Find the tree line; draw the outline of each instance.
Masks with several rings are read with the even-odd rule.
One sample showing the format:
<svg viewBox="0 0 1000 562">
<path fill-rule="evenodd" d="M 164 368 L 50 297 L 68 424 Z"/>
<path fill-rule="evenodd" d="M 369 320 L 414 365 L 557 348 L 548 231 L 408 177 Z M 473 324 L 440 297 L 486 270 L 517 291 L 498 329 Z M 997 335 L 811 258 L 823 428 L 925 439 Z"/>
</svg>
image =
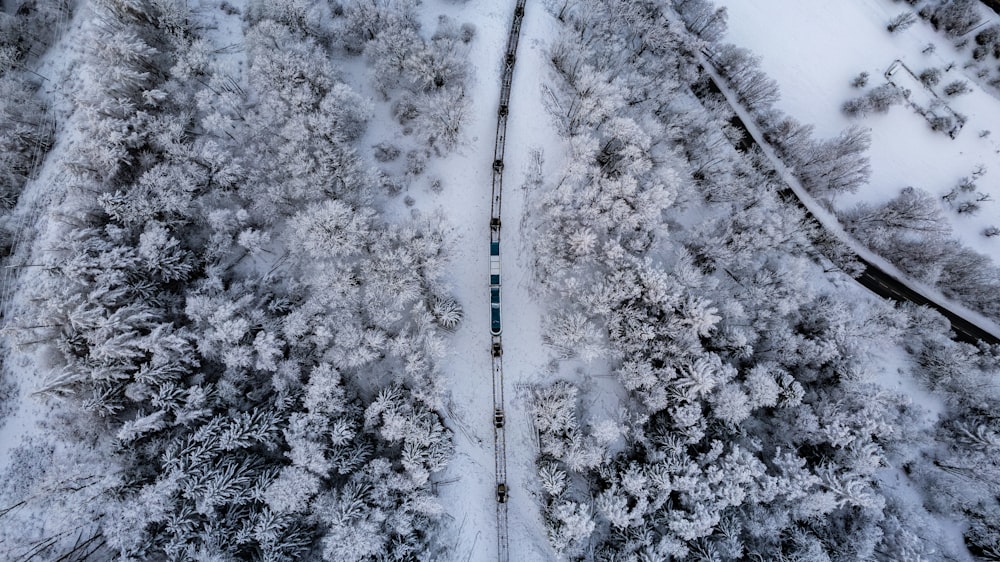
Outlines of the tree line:
<svg viewBox="0 0 1000 562">
<path fill-rule="evenodd" d="M 436 110 L 459 94 L 467 68 L 458 34 L 445 24 L 432 38 L 418 26 L 416 2 L 364 2 L 338 8 L 323 2 L 261 2 L 230 14 L 242 29 L 247 68 L 242 75 L 216 63 L 216 46 L 186 4 L 153 0 L 95 1 L 81 76 L 89 76 L 75 108 L 82 137 L 67 157 L 68 186 L 42 245 L 43 267 L 30 292 L 30 319 L 20 336 L 47 363 L 41 396 L 60 398 L 57 447 L 23 446 L 2 489 L 5 548 L 9 556 L 75 556 L 96 559 L 409 560 L 439 555 L 444 547 L 435 534 L 444 514 L 433 490 L 433 476 L 447 466 L 455 448 L 440 413 L 446 393 L 437 365 L 446 350 L 445 335 L 462 317 L 447 285 L 446 227 L 439 217 L 389 222 L 380 212 L 387 177 L 359 141 L 372 115 L 371 104 L 346 82 L 335 61 L 364 55 L 378 69 L 371 80 L 388 96 L 416 99 L 417 132 L 430 157 L 454 147 L 448 136 L 462 126 L 461 112 L 442 125 Z M 390 45 L 420 56 L 394 60 L 382 49 Z"/>
<path fill-rule="evenodd" d="M 626 6 L 601 0 L 581 0 L 556 13 L 565 26 L 550 48 L 555 87 L 549 103 L 565 134 L 570 157 L 554 176 L 545 176 L 538 162 L 529 174 L 536 280 L 547 302 L 543 319 L 546 341 L 556 358 L 592 376 L 612 375 L 625 397 L 604 412 L 584 406 L 592 402 L 578 378 L 566 377 L 535 388 L 531 416 L 539 435 L 537 466 L 542 517 L 555 555 L 569 560 L 716 560 L 757 559 L 791 560 L 926 559 L 977 555 L 998 536 L 987 515 L 997 505 L 989 499 L 969 512 L 969 497 L 923 485 L 930 473 L 954 483 L 961 475 L 944 467 L 948 448 L 966 446 L 948 439 L 950 419 L 984 421 L 973 412 L 998 398 L 996 383 L 985 383 L 998 369 L 996 350 L 974 348 L 946 338 L 946 321 L 931 311 L 877 301 L 863 302 L 830 284 L 830 262 L 812 247 L 813 233 L 798 208 L 783 202 L 765 160 L 757 151 L 735 151 L 729 110 L 692 95 L 702 80 L 693 53 L 704 44 L 697 33 L 719 33 L 725 15 L 706 2 L 678 1 L 674 7 L 659 3 Z M 938 350 L 967 356 L 958 386 L 978 382 L 983 403 L 971 409 L 967 391 L 948 390 L 946 413 L 937 419 L 880 381 L 889 367 L 878 349 L 905 345 L 908 352 L 903 374 L 924 384 L 941 375 Z M 971 512 L 963 548 L 931 522 Z M 994 473 L 996 464 L 965 449 L 963 470 L 975 464 L 983 475 Z M 933 503 L 914 505 L 909 490 L 886 484 L 897 475 Z"/>
</svg>

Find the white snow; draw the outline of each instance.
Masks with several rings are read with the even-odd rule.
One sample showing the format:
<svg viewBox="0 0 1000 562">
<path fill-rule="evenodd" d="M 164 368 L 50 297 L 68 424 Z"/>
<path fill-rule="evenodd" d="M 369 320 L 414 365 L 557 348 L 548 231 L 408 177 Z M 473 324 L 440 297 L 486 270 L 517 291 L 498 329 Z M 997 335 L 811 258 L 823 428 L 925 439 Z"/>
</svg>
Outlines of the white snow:
<svg viewBox="0 0 1000 562">
<path fill-rule="evenodd" d="M 993 196 L 977 216 L 961 215 L 942 201 L 955 233 L 967 245 L 1000 263 L 1000 240 L 985 237 L 980 233 L 989 225 L 1000 223 L 1000 184 L 995 179 L 1000 176 L 1000 104 L 993 91 L 984 91 L 962 67 L 970 54 L 957 51 L 949 40 L 923 20 L 893 35 L 886 30 L 888 20 L 909 7 L 904 3 L 881 0 L 828 1 L 806 0 L 791 2 L 784 0 L 716 0 L 729 11 L 727 41 L 746 47 L 763 58 L 762 69 L 779 82 L 782 98 L 777 107 L 804 123 L 815 125 L 818 138 L 832 137 L 854 122 L 872 129 L 871 159 L 873 172 L 870 183 L 854 195 L 843 196 L 835 204 L 843 210 L 861 201 L 882 203 L 897 195 L 902 187 L 913 186 L 942 197 L 981 164 L 988 170 L 978 189 Z M 954 61 L 954 68 L 944 73 L 936 91 L 956 111 L 969 119 L 955 139 L 931 130 L 926 120 L 909 106 L 895 106 L 887 114 L 852 120 L 840 111 L 842 103 L 865 92 L 850 86 L 851 80 L 864 70 L 870 74 L 869 88 L 885 83 L 884 72 L 898 59 L 917 74 L 930 67 L 943 68 Z M 973 92 L 953 98 L 942 95 L 943 86 L 958 79 L 968 80 Z M 928 43 L 937 46 L 933 53 L 923 53 Z M 997 20 L 997 16 L 983 7 L 983 14 Z M 992 130 L 994 134 L 980 138 L 980 131 Z M 926 96 L 912 88 L 915 96 Z"/>
<path fill-rule="evenodd" d="M 38 264 L 49 240 L 36 236 L 47 231 L 49 219 L 47 212 L 63 194 L 65 163 L 71 147 L 82 140 L 77 128 L 73 126 L 73 99 L 77 84 L 68 79 L 73 68 L 80 63 L 85 45 L 79 38 L 86 36 L 92 19 L 90 10 L 82 5 L 75 7 L 72 21 L 67 25 L 63 34 L 38 61 L 37 73 L 46 78 L 38 94 L 48 105 L 55 122 L 54 145 L 39 163 L 33 178 L 26 184 L 15 209 L 17 239 L 10 265 Z M 33 324 L 32 319 L 23 316 L 25 295 L 24 289 L 30 285 L 34 267 L 25 267 L 4 271 L 2 291 L 4 316 L 3 335 L 4 356 L 2 377 L 17 387 L 17 396 L 10 398 L 15 407 L 9 416 L 0 420 L 0 475 L 7 470 L 12 450 L 35 434 L 46 434 L 37 426 L 48 417 L 53 407 L 32 394 L 40 385 L 48 363 L 42 353 L 19 347 L 14 342 L 23 334 L 18 327 Z"/>
<path fill-rule="evenodd" d="M 707 61 L 702 61 L 706 71 L 715 77 L 715 82 L 756 141 L 765 155 L 770 161 L 785 185 L 789 186 L 795 193 L 797 197 L 821 224 L 825 229 L 851 248 L 854 253 L 927 298 L 945 307 L 996 336 L 1000 337 L 1000 326 L 989 319 L 947 298 L 937 289 L 912 280 L 891 263 L 854 240 L 843 228 L 836 217 L 815 199 L 810 194 L 792 172 L 785 166 L 772 147 L 764 141 L 764 135 L 748 111 L 737 102 L 737 97 Z"/>
<path fill-rule="evenodd" d="M 489 322 L 488 260 L 492 159 L 503 58 L 515 1 L 471 0 L 463 5 L 441 0 L 427 3 L 422 12 L 424 31 L 433 31 L 438 14 L 446 14 L 457 23 L 472 23 L 477 29 L 468 54 L 475 68 L 466 92 L 471 104 L 464 131 L 464 140 L 454 154 L 432 160 L 423 176 L 442 179 L 443 190 L 438 196 L 418 187 L 427 181 L 418 180 L 408 192 L 417 210 L 425 213 L 437 208 L 447 209 L 447 220 L 453 228 L 450 282 L 465 311 L 465 318 L 450 341 L 453 351 L 442 366 L 452 394 L 447 423 L 455 432 L 456 457 L 440 480 L 439 493 L 450 519 L 452 559 L 467 561 L 495 560 L 497 555 L 492 386 Z M 548 353 L 542 344 L 538 304 L 533 294 L 532 259 L 527 235 L 522 234 L 527 195 L 523 187 L 533 148 L 544 148 L 548 171 L 561 161 L 563 145 L 542 105 L 540 89 L 546 78 L 545 50 L 547 41 L 555 35 L 557 24 L 539 3 L 529 3 L 525 11 L 512 87 L 505 158 L 501 250 L 503 281 L 503 327 L 507 460 L 509 552 L 511 560 L 541 560 L 551 558 L 536 497 L 534 458 L 537 451 L 534 433 L 525 410 L 530 385 L 549 378 Z"/>
<path fill-rule="evenodd" d="M 537 286 L 533 277 L 534 253 L 531 247 L 532 233 L 526 225 L 534 195 L 525 188 L 525 177 L 532 164 L 532 151 L 541 151 L 544 163 L 542 172 L 547 179 L 561 170 L 568 148 L 543 104 L 542 86 L 553 81 L 547 55 L 549 43 L 559 32 L 559 24 L 540 2 L 529 2 L 526 7 L 512 86 L 505 153 L 502 246 L 504 281 L 504 362 L 508 419 L 507 445 L 508 473 L 511 489 L 509 505 L 510 554 L 511 560 L 543 560 L 552 558 L 540 513 L 541 494 L 534 463 L 538 450 L 526 408 L 530 392 L 529 385 L 550 383 L 557 375 L 550 366 L 550 353 L 542 344 L 539 296 L 532 290 Z"/>
</svg>

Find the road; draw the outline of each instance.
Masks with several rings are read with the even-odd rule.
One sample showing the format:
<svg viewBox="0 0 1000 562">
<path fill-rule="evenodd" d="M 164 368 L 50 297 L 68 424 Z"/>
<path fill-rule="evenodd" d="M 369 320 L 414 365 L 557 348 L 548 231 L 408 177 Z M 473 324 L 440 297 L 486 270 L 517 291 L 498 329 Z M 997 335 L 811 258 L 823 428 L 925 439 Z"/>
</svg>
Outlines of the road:
<svg viewBox="0 0 1000 562">
<path fill-rule="evenodd" d="M 501 282 L 502 274 L 500 257 L 501 249 L 501 209 L 505 146 L 511 87 L 518 43 L 523 19 L 526 0 L 517 0 L 504 57 L 500 99 L 497 114 L 497 124 L 492 173 L 492 189 L 490 231 L 490 261 L 491 315 L 493 402 L 494 409 L 491 415 L 494 421 L 498 561 L 505 562 L 509 560 L 508 516 L 507 499 L 508 494 L 504 396 L 502 324 L 501 307 Z"/>
<path fill-rule="evenodd" d="M 864 257 L 854 254 L 853 258 L 865 266 L 863 272 L 855 278 L 860 284 L 881 297 L 901 302 L 909 302 L 935 309 L 949 320 L 956 339 L 973 344 L 981 342 L 993 345 L 1000 344 L 1000 337 L 944 304 L 928 296 Z M 831 230 L 818 219 L 803 198 L 806 190 L 777 156 L 773 147 L 768 144 L 746 108 L 739 104 L 735 95 L 721 77 L 708 56 L 699 51 L 697 55 L 703 71 L 735 113 L 736 124 L 744 133 L 746 139 L 739 141 L 744 151 L 748 144 L 758 146 L 767 158 L 785 186 L 779 193 L 785 201 L 796 205 L 804 211 L 806 218 L 816 226 L 816 232 L 826 233 L 838 239 L 844 238 L 842 234 Z M 853 241 L 844 240 L 849 249 Z M 822 248 L 823 244 L 817 244 L 817 248 Z"/>
</svg>

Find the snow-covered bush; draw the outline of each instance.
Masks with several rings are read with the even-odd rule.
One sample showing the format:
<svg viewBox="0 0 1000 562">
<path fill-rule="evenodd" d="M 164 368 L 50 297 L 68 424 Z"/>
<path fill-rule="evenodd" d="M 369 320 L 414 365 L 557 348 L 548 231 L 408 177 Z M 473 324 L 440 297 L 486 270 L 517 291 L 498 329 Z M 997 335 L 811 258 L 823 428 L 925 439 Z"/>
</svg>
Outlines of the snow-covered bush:
<svg viewBox="0 0 1000 562">
<path fill-rule="evenodd" d="M 917 21 L 917 17 L 911 12 L 907 11 L 899 14 L 891 19 L 890 20 L 887 25 L 887 30 L 891 33 L 895 33 L 899 31 L 902 31 L 910 27 Z"/>
<path fill-rule="evenodd" d="M 892 106 L 903 103 L 906 98 L 906 92 L 889 83 L 874 88 L 863 96 L 849 100 L 843 104 L 842 109 L 846 114 L 852 117 L 863 117 L 873 113 L 886 113 Z"/>
<path fill-rule="evenodd" d="M 991 46 L 1000 41 L 1000 25 L 994 24 L 988 26 L 977 33 L 974 38 L 977 45 L 984 46 Z"/>
<path fill-rule="evenodd" d="M 431 312 L 439 325 L 446 330 L 453 330 L 459 325 L 463 318 L 464 314 L 463 308 L 457 300 L 450 298 L 435 297 L 432 301 Z"/>
<path fill-rule="evenodd" d="M 932 130 L 940 132 L 948 132 L 952 130 L 955 125 L 955 121 L 951 116 L 943 115 L 936 115 L 929 118 L 929 123 Z"/>
<path fill-rule="evenodd" d="M 929 88 L 936 86 L 940 82 L 942 74 L 940 68 L 932 67 L 922 71 L 919 75 L 919 79 L 923 84 Z"/>
<path fill-rule="evenodd" d="M 930 20 L 935 27 L 941 29 L 950 37 L 960 37 L 972 29 L 982 20 L 978 10 L 978 2 L 974 0 L 944 0 L 938 7 L 931 12 Z"/>
<path fill-rule="evenodd" d="M 952 97 L 968 93 L 972 91 L 968 84 L 968 82 L 964 80 L 956 80 L 944 86 L 943 90 L 945 94 Z"/>
</svg>

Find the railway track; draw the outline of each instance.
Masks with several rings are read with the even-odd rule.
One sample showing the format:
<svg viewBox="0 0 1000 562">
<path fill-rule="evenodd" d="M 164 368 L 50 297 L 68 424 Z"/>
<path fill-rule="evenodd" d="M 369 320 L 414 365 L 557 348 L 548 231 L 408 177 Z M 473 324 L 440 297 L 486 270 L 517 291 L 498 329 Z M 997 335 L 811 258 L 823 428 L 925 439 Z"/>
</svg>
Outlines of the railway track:
<svg viewBox="0 0 1000 562">
<path fill-rule="evenodd" d="M 517 49 L 526 0 L 517 0 L 503 60 L 503 68 L 499 106 L 497 112 L 497 125 L 492 168 L 492 190 L 490 228 L 490 320 L 493 392 L 493 420 L 494 430 L 498 561 L 505 562 L 509 561 L 508 515 L 507 502 L 508 491 L 505 430 L 502 327 L 501 304 L 501 263 L 500 259 L 501 223 L 501 210 L 504 158 L 507 123 L 510 110 L 510 95 Z"/>
</svg>

